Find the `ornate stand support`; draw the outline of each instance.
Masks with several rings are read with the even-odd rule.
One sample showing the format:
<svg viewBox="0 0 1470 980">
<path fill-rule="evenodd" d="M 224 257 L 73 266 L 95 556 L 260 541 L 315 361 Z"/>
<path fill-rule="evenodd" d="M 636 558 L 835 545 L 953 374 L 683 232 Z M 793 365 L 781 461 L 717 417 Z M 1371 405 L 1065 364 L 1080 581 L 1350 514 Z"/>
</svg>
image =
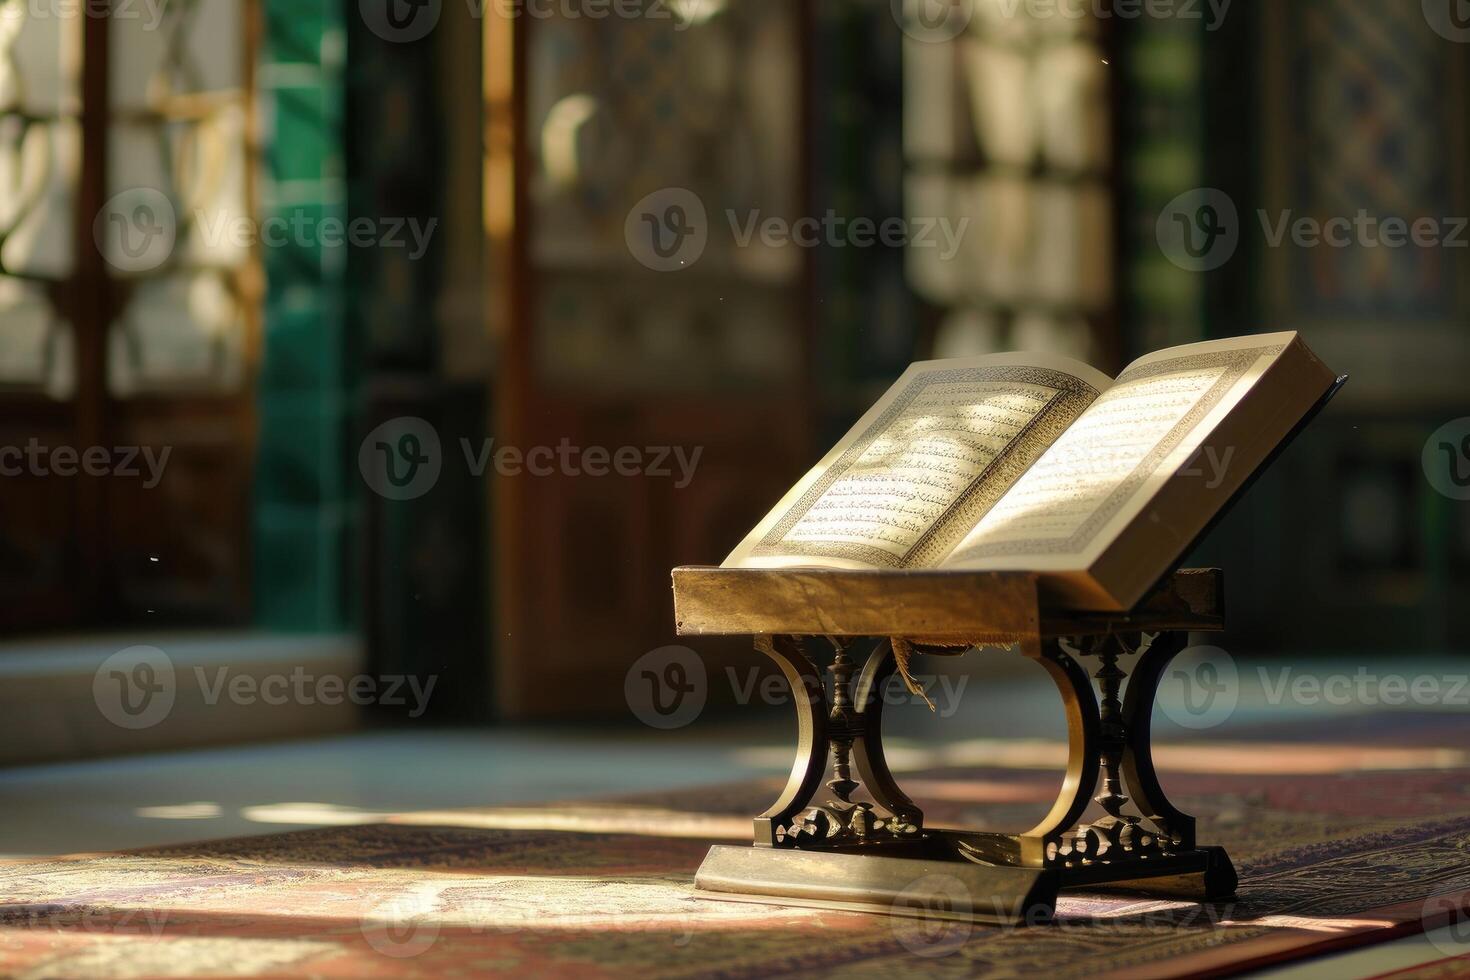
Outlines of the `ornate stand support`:
<svg viewBox="0 0 1470 980">
<path fill-rule="evenodd" d="M 831 639 L 836 654 L 828 669 L 833 681 L 830 705 L 816 670 L 801 652 L 797 638 L 783 638 L 771 644 L 756 644 L 779 663 L 788 678 L 800 677 L 803 687 L 793 689 L 798 696 L 800 731 L 797 759 L 786 789 L 777 805 L 757 819 L 756 845 L 837 848 L 919 841 L 923 814 L 897 787 L 884 758 L 881 740 L 881 684 L 893 673 L 893 662 L 886 644 L 872 655 L 855 683 L 848 642 Z M 834 798 L 818 805 L 811 805 L 830 762 L 833 778 L 826 783 Z M 851 793 L 864 786 L 884 812 L 876 813 L 873 804 L 852 800 Z"/>
<path fill-rule="evenodd" d="M 850 639 L 815 640 L 833 646 L 831 697 L 797 636 L 762 637 L 756 645 L 778 664 L 795 694 L 800 730 L 797 756 L 788 784 L 775 805 L 755 820 L 755 849 L 715 846 L 698 872 L 697 886 L 723 897 L 1017 923 L 1049 920 L 1059 889 L 1079 887 L 1124 889 L 1207 901 L 1233 895 L 1237 877 L 1223 849 L 1196 846 L 1194 819 L 1171 805 L 1160 787 L 1151 757 L 1150 717 L 1163 668 L 1187 643 L 1186 632 L 1143 633 L 1109 628 L 1072 637 L 1036 635 L 1020 649 L 1046 669 L 1062 694 L 1069 730 L 1069 762 L 1061 794 L 1049 813 L 1030 831 L 1017 835 L 926 828 L 921 810 L 901 791 L 884 758 L 881 736 L 882 688 L 895 671 L 892 644 L 879 640 L 855 680 Z M 830 799 L 814 803 L 831 764 Z M 1093 802 L 1103 811 L 1092 820 L 1083 819 Z M 862 787 L 874 803 L 852 799 Z"/>
</svg>

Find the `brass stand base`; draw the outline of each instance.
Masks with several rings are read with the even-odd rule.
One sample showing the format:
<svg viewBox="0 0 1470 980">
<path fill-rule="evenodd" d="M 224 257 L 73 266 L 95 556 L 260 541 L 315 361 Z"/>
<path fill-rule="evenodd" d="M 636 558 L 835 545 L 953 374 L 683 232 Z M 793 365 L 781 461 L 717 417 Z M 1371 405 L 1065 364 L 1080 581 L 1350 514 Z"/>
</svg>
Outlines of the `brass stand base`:
<svg viewBox="0 0 1470 980">
<path fill-rule="evenodd" d="M 1232 896 L 1237 884 L 1234 869 L 1222 848 L 1206 848 L 1112 868 L 1105 864 L 1066 870 L 977 864 L 946 850 L 943 840 L 935 840 L 932 847 L 916 846 L 912 858 L 865 853 L 719 845 L 712 847 L 696 875 L 696 886 L 705 898 L 1016 926 L 1048 924 L 1053 918 L 1058 893 L 1065 889 L 1123 891 L 1204 901 Z"/>
<path fill-rule="evenodd" d="M 1020 835 L 926 827 L 923 811 L 903 792 L 885 760 L 881 730 L 882 686 L 893 678 L 896 658 L 890 642 L 880 641 L 860 668 L 850 657 L 850 640 L 832 637 L 831 694 L 797 636 L 757 637 L 757 646 L 777 663 L 792 689 L 798 714 L 799 743 L 791 775 L 778 801 L 754 820 L 754 848 L 712 848 L 697 876 L 697 887 L 710 895 L 1011 924 L 1049 922 L 1059 890 L 1073 888 L 1123 890 L 1205 901 L 1233 895 L 1237 876 L 1223 850 L 1197 844 L 1194 818 L 1176 808 L 1164 794 L 1152 762 L 1150 720 L 1157 689 L 1166 665 L 1188 642 L 1181 630 L 1148 631 L 1103 623 L 1070 638 L 1045 633 L 1021 644 L 1021 651 L 1045 667 L 1062 695 L 1069 732 L 1068 768 L 1058 800 L 1039 824 Z M 830 770 L 825 801 L 819 789 Z M 853 797 L 864 788 L 872 801 Z M 1084 820 L 1093 805 L 1102 813 Z"/>
<path fill-rule="evenodd" d="M 717 845 L 711 849 L 696 875 L 696 888 L 711 893 L 704 897 L 1004 924 L 1039 924 L 1052 920 L 1058 886 L 1058 874 L 1049 870 L 985 866 L 961 862 L 848 853 Z"/>
</svg>

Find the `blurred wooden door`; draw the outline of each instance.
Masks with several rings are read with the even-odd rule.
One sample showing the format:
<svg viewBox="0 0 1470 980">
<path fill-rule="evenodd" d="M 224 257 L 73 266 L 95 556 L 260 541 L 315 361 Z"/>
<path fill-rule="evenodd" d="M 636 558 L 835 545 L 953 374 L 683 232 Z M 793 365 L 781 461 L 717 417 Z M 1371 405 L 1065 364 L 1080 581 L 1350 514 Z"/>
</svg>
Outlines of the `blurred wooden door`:
<svg viewBox="0 0 1470 980">
<path fill-rule="evenodd" d="M 247 382 L 259 292 L 250 231 L 249 90 L 255 7 L 249 0 L 186 0 L 163 8 L 156 22 L 138 14 L 103 17 L 16 7 L 0 34 L 0 178 L 9 182 L 0 197 L 0 452 L 6 453 L 4 508 L 0 508 L 0 622 L 11 628 L 236 621 L 248 615 L 248 515 L 253 403 Z"/>
<path fill-rule="evenodd" d="M 500 345 L 491 431 L 499 448 L 556 453 L 550 473 L 488 474 L 494 521 L 496 692 L 501 716 L 627 715 L 622 686 L 629 665 L 643 653 L 675 641 L 668 570 L 681 562 L 717 564 L 811 461 L 806 380 L 809 376 L 808 259 L 799 248 L 738 247 L 725 212 L 794 218 L 805 213 L 805 5 L 782 0 L 736 0 L 726 5 L 649 5 L 650 17 L 486 19 L 487 219 L 492 255 L 493 326 Z"/>
</svg>

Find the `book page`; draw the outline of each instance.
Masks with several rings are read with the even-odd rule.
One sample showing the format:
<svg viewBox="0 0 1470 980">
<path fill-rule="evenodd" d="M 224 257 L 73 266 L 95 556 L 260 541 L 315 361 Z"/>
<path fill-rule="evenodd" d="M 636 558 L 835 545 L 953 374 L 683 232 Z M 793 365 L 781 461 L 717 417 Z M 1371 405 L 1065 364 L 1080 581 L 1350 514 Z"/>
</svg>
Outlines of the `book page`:
<svg viewBox="0 0 1470 980">
<path fill-rule="evenodd" d="M 1192 345 L 1148 356 L 1132 364 L 986 515 L 944 563 L 946 567 L 1055 569 L 1085 567 L 1144 506 L 1161 485 L 1179 473 L 1209 481 L 1213 469 L 1229 465 L 1229 458 L 1198 459 L 1201 443 L 1282 352 L 1295 334 L 1277 334 Z"/>
<path fill-rule="evenodd" d="M 922 568 L 936 565 L 1037 458 L 1112 383 L 1106 376 L 1078 362 L 1049 355 L 1010 354 L 914 364 L 826 457 L 800 482 L 725 561 L 725 565 L 768 567 L 803 565 L 856 568 Z"/>
</svg>

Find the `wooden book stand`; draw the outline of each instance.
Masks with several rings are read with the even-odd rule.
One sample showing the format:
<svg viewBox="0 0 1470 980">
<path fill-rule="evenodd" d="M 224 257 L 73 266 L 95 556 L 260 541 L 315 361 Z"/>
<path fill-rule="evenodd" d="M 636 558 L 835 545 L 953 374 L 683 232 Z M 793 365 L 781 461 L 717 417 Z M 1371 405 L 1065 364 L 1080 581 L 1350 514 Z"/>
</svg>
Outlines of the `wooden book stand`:
<svg viewBox="0 0 1470 980">
<path fill-rule="evenodd" d="M 1050 608 L 1030 573 L 902 572 L 686 567 L 672 571 L 677 625 L 680 635 L 750 635 L 786 676 L 798 712 L 799 742 L 790 779 L 777 801 L 754 821 L 754 847 L 713 846 L 699 870 L 695 885 L 713 897 L 1009 923 L 1050 921 L 1059 889 L 1100 886 L 1204 901 L 1231 896 L 1238 880 L 1224 849 L 1197 845 L 1194 818 L 1173 807 L 1161 789 L 1151 758 L 1150 718 L 1158 685 L 1168 662 L 1187 645 L 1188 632 L 1223 630 L 1222 574 L 1217 570 L 1179 571 L 1129 614 L 1080 613 Z M 895 671 L 894 638 L 906 649 L 956 652 L 978 645 L 1008 645 L 1045 667 L 1061 693 L 1069 731 L 1069 761 L 1060 797 L 1039 824 L 1021 835 L 926 827 L 919 807 L 903 793 L 885 761 L 881 732 L 882 686 Z M 832 649 L 830 697 L 810 650 Z M 858 637 L 879 641 L 861 666 L 849 658 Z M 1095 793 L 1104 816 L 1079 825 Z M 816 802 L 831 761 L 830 799 Z M 863 787 L 873 803 L 852 799 Z"/>
</svg>

